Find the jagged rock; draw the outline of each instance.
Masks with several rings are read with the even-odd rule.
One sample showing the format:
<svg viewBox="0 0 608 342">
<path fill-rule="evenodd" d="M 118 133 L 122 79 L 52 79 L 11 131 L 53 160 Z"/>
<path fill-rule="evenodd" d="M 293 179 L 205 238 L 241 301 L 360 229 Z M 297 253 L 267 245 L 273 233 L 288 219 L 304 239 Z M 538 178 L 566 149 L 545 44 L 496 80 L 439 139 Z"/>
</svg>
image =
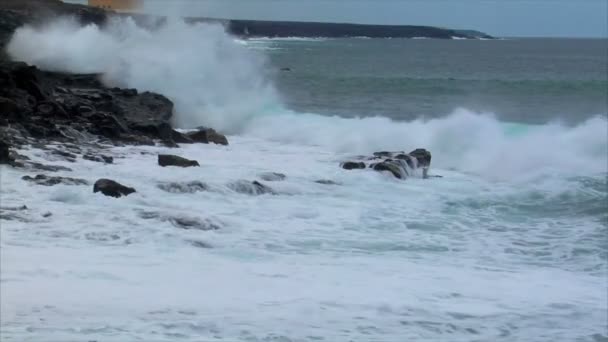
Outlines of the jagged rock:
<svg viewBox="0 0 608 342">
<path fill-rule="evenodd" d="M 137 191 L 134 188 L 128 187 L 109 179 L 100 179 L 95 182 L 93 190 L 94 193 L 100 192 L 106 196 L 118 198 L 122 196 L 126 196 Z"/>
<path fill-rule="evenodd" d="M 2 140 L 0 140 L 0 164 L 11 164 L 14 160 L 15 159 L 11 156 L 8 143 Z"/>
<path fill-rule="evenodd" d="M 228 145 L 228 141 L 225 136 L 215 131 L 214 129 L 201 127 L 195 132 L 191 132 L 187 133 L 187 137 L 194 142 L 201 143 L 206 143 L 204 144 L 212 143 L 224 145 Z"/>
<path fill-rule="evenodd" d="M 232 183 L 227 186 L 235 192 L 252 195 L 271 194 L 275 194 L 275 191 L 271 188 L 257 181 L 250 182 L 245 180 L 241 180 Z"/>
<path fill-rule="evenodd" d="M 265 181 L 282 181 L 286 179 L 286 175 L 281 173 L 271 172 L 267 172 L 259 175 L 260 179 L 264 180 Z"/>
<path fill-rule="evenodd" d="M 355 162 L 349 161 L 341 164 L 341 166 L 342 168 L 347 170 L 360 169 L 364 169 L 366 168 L 366 164 L 362 162 Z"/>
<path fill-rule="evenodd" d="M 431 152 L 420 148 L 408 153 L 401 151 L 397 152 L 383 151 L 373 153 L 373 156 L 369 157 L 362 156 L 357 159 L 365 161 L 359 162 L 349 161 L 341 164 L 342 168 L 350 170 L 353 169 L 362 169 L 368 167 L 376 171 L 389 172 L 395 177 L 399 179 L 405 179 L 409 176 L 417 173 L 410 173 L 418 169 L 422 169 L 422 178 L 428 178 L 428 171 L 431 161 Z M 365 163 L 371 163 L 369 165 Z"/>
<path fill-rule="evenodd" d="M 36 183 L 36 184 L 46 186 L 51 186 L 59 184 L 72 185 L 88 185 L 87 181 L 83 179 L 64 177 L 47 176 L 40 174 L 33 177 L 28 176 L 24 176 L 21 178 L 25 181 Z"/>
<path fill-rule="evenodd" d="M 100 155 L 86 154 L 81 158 L 88 160 L 96 162 L 104 163 L 108 164 L 112 164 L 113 162 L 113 157 L 105 155 L 99 154 Z"/>
<path fill-rule="evenodd" d="M 157 185 L 158 188 L 164 191 L 172 193 L 193 193 L 201 191 L 205 191 L 208 190 L 208 186 L 202 182 L 196 181 L 181 183 L 174 182 L 168 183 L 162 183 Z"/>
<path fill-rule="evenodd" d="M 196 166 L 200 166 L 198 162 L 194 160 L 190 160 L 185 158 L 173 155 L 160 154 L 158 157 L 158 164 L 163 167 L 168 166 L 189 167 Z"/>
</svg>

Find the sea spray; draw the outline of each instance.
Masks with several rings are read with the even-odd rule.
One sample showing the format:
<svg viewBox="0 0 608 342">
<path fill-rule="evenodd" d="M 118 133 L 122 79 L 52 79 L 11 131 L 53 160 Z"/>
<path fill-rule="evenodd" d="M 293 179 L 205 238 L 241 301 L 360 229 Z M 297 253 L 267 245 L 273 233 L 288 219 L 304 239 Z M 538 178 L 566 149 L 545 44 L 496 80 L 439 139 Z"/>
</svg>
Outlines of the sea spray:
<svg viewBox="0 0 608 342">
<path fill-rule="evenodd" d="M 16 31 L 8 47 L 9 55 L 16 60 L 21 60 L 47 70 L 80 73 L 100 73 L 105 83 L 111 86 L 128 87 L 157 92 L 167 96 L 176 104 L 175 125 L 182 128 L 190 128 L 202 125 L 210 126 L 228 133 L 238 133 L 248 118 L 279 103 L 274 87 L 265 73 L 267 69 L 264 57 L 240 44 L 218 24 L 203 23 L 189 24 L 178 18 L 169 17 L 166 22 L 152 29 L 138 26 L 133 19 L 113 17 L 103 28 L 93 24 L 81 26 L 73 19 L 63 18 L 39 27 L 25 26 Z"/>
</svg>

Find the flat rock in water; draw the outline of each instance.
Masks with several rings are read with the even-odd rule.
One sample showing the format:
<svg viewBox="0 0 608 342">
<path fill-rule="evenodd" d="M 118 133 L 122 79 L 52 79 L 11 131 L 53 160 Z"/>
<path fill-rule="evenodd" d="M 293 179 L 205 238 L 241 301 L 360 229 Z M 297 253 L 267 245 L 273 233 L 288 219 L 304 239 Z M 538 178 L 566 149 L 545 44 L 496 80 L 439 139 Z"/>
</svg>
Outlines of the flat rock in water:
<svg viewBox="0 0 608 342">
<path fill-rule="evenodd" d="M 39 174 L 34 177 L 26 176 L 21 177 L 23 180 L 45 186 L 51 186 L 59 184 L 72 185 L 88 185 L 87 181 L 83 179 L 74 178 L 66 177 L 46 176 L 46 175 Z"/>
<path fill-rule="evenodd" d="M 126 196 L 137 191 L 133 188 L 125 186 L 115 181 L 107 179 L 100 179 L 95 182 L 93 190 L 94 193 L 100 192 L 106 196 L 118 198 L 122 196 Z"/>
<path fill-rule="evenodd" d="M 190 160 L 179 156 L 163 154 L 159 154 L 158 157 L 158 164 L 163 167 L 167 166 L 190 167 L 196 166 L 200 166 L 198 162 L 194 160 Z"/>
</svg>

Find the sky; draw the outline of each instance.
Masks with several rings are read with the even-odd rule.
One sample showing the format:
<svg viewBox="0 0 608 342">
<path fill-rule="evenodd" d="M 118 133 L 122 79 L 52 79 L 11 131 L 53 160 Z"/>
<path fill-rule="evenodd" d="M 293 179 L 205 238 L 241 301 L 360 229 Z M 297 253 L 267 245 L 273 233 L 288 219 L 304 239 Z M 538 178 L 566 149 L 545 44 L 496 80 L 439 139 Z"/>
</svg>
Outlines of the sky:
<svg viewBox="0 0 608 342">
<path fill-rule="evenodd" d="M 342 22 L 373 24 L 403 24 L 436 26 L 448 28 L 478 30 L 495 36 L 508 37 L 608 37 L 608 0 L 144 0 L 146 10 L 156 14 L 166 14 L 169 6 L 173 12 L 186 15 L 237 19 Z M 69 0 L 69 2 L 86 3 L 86 0 Z"/>
</svg>

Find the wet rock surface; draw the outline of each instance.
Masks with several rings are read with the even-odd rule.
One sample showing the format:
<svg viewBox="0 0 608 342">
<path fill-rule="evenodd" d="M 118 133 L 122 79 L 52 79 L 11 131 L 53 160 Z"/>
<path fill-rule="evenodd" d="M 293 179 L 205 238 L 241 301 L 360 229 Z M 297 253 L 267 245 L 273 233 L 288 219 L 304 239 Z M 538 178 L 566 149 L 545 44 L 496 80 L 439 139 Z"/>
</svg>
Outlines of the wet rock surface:
<svg viewBox="0 0 608 342">
<path fill-rule="evenodd" d="M 200 166 L 198 162 L 194 160 L 190 160 L 179 156 L 174 155 L 162 154 L 158 154 L 158 164 L 163 167 L 169 166 L 188 167 Z"/>
<path fill-rule="evenodd" d="M 422 178 L 428 178 L 428 172 L 431 162 L 431 153 L 427 150 L 419 148 L 407 153 L 400 151 L 396 152 L 382 151 L 373 153 L 373 155 L 368 157 L 362 156 L 358 158 L 364 161 L 348 161 L 339 165 L 344 169 L 349 170 L 369 168 L 376 171 L 387 173 L 398 179 L 405 179 L 421 170 Z"/>
<path fill-rule="evenodd" d="M 225 136 L 217 132 L 211 128 L 200 127 L 197 131 L 187 133 L 187 138 L 189 138 L 192 142 L 209 144 L 210 143 L 218 144 L 223 145 L 228 145 L 228 141 Z"/>
<path fill-rule="evenodd" d="M 103 195 L 111 197 L 119 198 L 123 196 L 126 196 L 137 191 L 133 188 L 125 186 L 115 181 L 108 179 L 100 179 L 95 182 L 93 189 L 93 193 L 101 192 Z"/>
</svg>

